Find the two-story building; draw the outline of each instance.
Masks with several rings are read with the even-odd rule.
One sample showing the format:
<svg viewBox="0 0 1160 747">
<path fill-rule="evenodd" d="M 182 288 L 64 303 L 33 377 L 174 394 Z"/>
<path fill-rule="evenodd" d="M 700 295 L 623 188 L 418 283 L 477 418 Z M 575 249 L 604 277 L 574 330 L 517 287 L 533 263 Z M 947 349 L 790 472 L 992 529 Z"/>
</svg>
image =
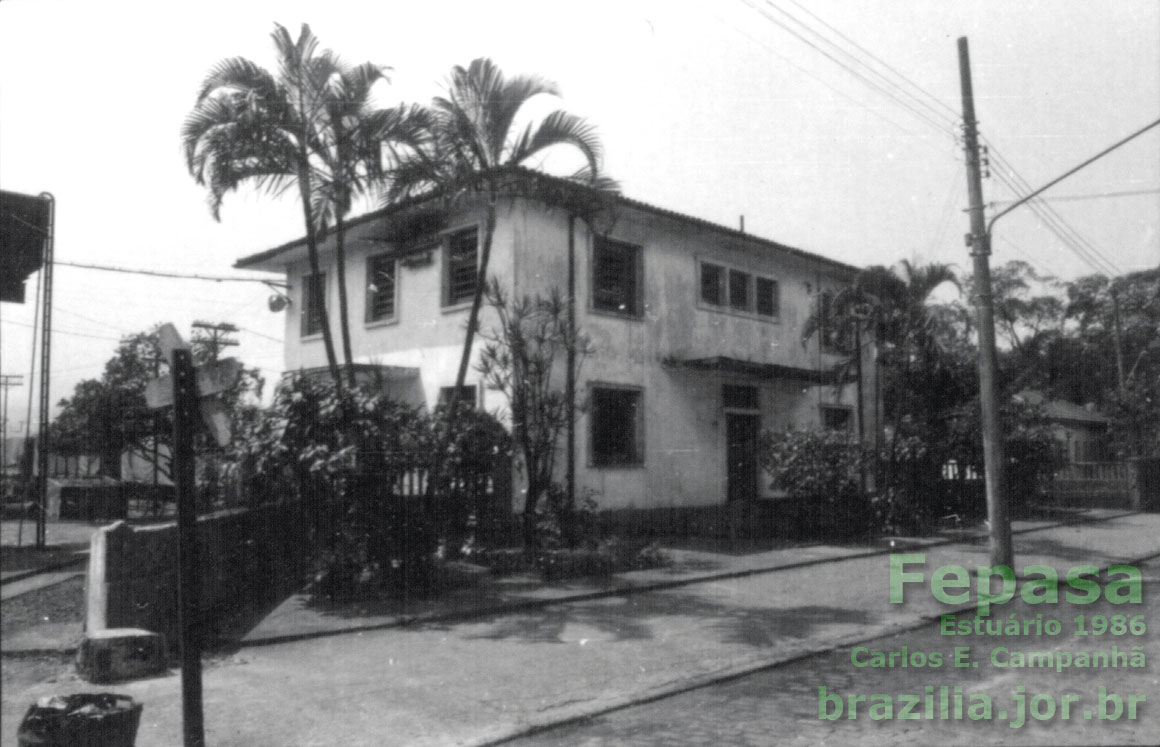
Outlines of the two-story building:
<svg viewBox="0 0 1160 747">
<path fill-rule="evenodd" d="M 713 506 L 731 501 L 774 496 L 769 479 L 761 473 L 754 453 L 761 429 L 839 427 L 872 439 L 877 427 L 873 350 L 862 349 L 861 383 L 847 375 L 839 385 L 835 366 L 850 356 L 801 339 L 803 325 L 820 295 L 850 281 L 857 268 L 737 230 L 622 197 L 589 222 L 535 197 L 500 198 L 488 272 L 516 297 L 572 287 L 577 327 L 591 339 L 593 351 L 584 362 L 575 391 L 584 407 L 577 421 L 574 459 L 577 488 L 595 490 L 600 509 Z M 446 206 L 433 202 L 375 212 L 349 222 L 346 242 L 352 345 L 358 366 L 375 366 L 394 397 L 432 408 L 453 387 L 478 270 L 484 215 L 481 205 Z M 285 272 L 291 302 L 286 321 L 285 365 L 288 371 L 324 367 L 325 355 L 304 240 L 297 240 L 237 261 L 239 268 Z M 320 246 L 325 304 L 338 340 L 333 239 Z M 502 415 L 507 403 L 502 393 L 486 388 L 473 365 L 466 382 L 477 406 Z M 480 317 L 482 330 L 496 322 L 485 304 Z"/>
</svg>

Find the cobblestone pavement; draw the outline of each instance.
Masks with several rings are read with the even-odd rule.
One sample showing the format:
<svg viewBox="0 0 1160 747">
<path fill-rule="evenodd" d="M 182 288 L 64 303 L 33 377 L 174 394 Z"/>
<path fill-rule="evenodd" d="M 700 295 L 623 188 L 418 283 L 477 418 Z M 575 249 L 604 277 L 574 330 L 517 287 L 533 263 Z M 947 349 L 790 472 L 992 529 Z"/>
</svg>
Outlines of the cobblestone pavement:
<svg viewBox="0 0 1160 747">
<path fill-rule="evenodd" d="M 944 636 L 937 624 L 863 644 L 869 650 L 943 655 L 942 668 L 917 668 L 896 663 L 894 668 L 854 667 L 851 656 L 866 662 L 871 654 L 863 649 L 847 648 L 617 712 L 508 743 L 513 747 L 594 747 L 598 745 L 706 745 L 1053 745 L 1160 744 L 1160 562 L 1153 560 L 1141 566 L 1145 578 L 1143 604 L 1035 605 L 1009 603 L 993 616 L 997 619 L 1035 620 L 1037 615 L 1060 620 L 1063 632 L 1056 636 Z M 1071 652 L 1111 649 L 1114 644 L 1123 652 L 1142 644 L 1147 662 L 1144 668 L 1064 669 L 996 667 L 990 659 L 991 653 L 1008 662 L 1013 655 L 997 650 Z M 854 721 L 849 719 L 848 695 L 891 694 L 898 709 L 900 693 L 925 694 L 927 685 L 934 688 L 933 720 L 870 720 L 863 702 Z M 1100 615 L 1139 615 L 1149 628 L 1145 635 L 1076 635 L 1075 615 L 1083 613 L 1089 626 Z M 1132 694 L 1145 696 L 1132 720 L 1125 710 L 1118 719 L 1099 719 L 1099 686 L 1122 697 Z M 962 686 L 964 720 L 939 720 L 939 686 Z M 1041 715 L 1048 713 L 1048 701 L 1037 695 L 1051 694 L 1056 713 L 1040 721 L 1028 714 L 1021 725 L 1011 695 L 1022 685 L 1027 703 L 1034 701 Z M 835 720 L 819 719 L 819 685 L 844 698 L 843 715 Z M 974 692 L 991 696 L 995 721 L 967 720 L 968 699 Z M 979 667 L 957 669 L 951 664 L 954 646 L 970 646 Z M 1062 719 L 1063 696 L 1077 697 L 1067 720 Z M 1115 713 L 1115 699 L 1104 700 L 1108 715 Z M 836 716 L 836 705 L 830 700 L 826 713 Z M 1005 719 L 999 709 L 1011 709 Z M 924 716 L 921 700 L 917 715 Z"/>
</svg>

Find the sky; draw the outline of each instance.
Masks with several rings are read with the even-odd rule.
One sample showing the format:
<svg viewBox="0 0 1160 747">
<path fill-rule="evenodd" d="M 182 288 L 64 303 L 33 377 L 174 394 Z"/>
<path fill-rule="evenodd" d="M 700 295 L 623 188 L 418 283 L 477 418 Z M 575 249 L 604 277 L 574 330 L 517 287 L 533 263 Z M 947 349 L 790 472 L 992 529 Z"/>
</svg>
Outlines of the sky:
<svg viewBox="0 0 1160 747">
<path fill-rule="evenodd" d="M 968 37 L 979 127 L 991 150 L 991 177 L 984 181 L 984 199 L 1000 208 L 1013 198 L 1012 183 L 1036 188 L 1160 117 L 1160 4 L 1154 0 L 1019 0 L 860 0 L 775 0 L 527 2 L 230 2 L 170 3 L 62 0 L 0 1 L 0 187 L 21 193 L 52 192 L 57 204 L 56 256 L 59 261 L 216 276 L 271 277 L 232 269 L 235 259 L 300 236 L 301 216 L 295 192 L 279 200 L 248 191 L 228 195 L 218 223 L 185 166 L 178 135 L 199 84 L 215 61 L 240 55 L 273 69 L 272 29 L 279 22 L 295 33 L 305 21 L 326 46 L 350 60 L 391 66 L 391 83 L 377 88 L 377 103 L 426 102 L 441 92 L 450 68 L 488 55 L 507 73 L 537 74 L 559 84 L 562 100 L 536 102 L 528 116 L 560 106 L 595 123 L 605 147 L 604 168 L 632 198 L 730 226 L 743 220 L 751 233 L 860 266 L 910 261 L 953 263 L 969 271 L 966 178 L 957 130 L 962 112 L 956 39 Z M 169 320 L 186 334 L 194 320 L 230 321 L 242 328 L 233 354 L 264 371 L 271 386 L 282 369 L 283 318 L 266 307 L 270 289 L 260 283 L 178 280 L 60 266 L 55 271 L 50 399 L 68 396 L 79 379 L 97 377 L 122 336 Z M 1019 259 L 1060 278 L 1138 270 L 1160 264 L 1160 131 L 1158 126 L 1052 189 L 1048 222 L 1024 206 L 996 223 L 993 264 Z M 9 435 L 23 431 L 28 391 L 35 275 L 26 287 L 30 303 L 0 307 L 0 370 L 24 376 L 24 388 L 10 390 Z"/>
</svg>

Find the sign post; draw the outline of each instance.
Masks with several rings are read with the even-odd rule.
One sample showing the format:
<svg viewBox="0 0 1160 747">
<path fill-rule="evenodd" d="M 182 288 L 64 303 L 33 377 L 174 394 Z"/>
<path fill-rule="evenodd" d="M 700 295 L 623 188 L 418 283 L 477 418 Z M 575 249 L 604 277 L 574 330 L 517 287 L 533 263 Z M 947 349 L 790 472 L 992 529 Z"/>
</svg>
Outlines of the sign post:
<svg viewBox="0 0 1160 747">
<path fill-rule="evenodd" d="M 231 436 L 228 415 L 215 395 L 233 386 L 241 372 L 241 365 L 233 358 L 194 368 L 191 350 L 171 324 L 165 324 L 158 331 L 159 346 L 170 362 L 171 373 L 148 383 L 145 400 L 151 409 L 174 406 L 173 472 L 176 491 L 179 542 L 178 555 L 179 571 L 178 582 L 184 747 L 205 747 L 202 697 L 199 552 L 198 548 L 195 466 L 193 439 L 199 414 L 220 446 L 228 444 Z"/>
<path fill-rule="evenodd" d="M 174 414 L 174 473 L 176 489 L 179 542 L 179 614 L 183 718 L 184 747 L 205 747 L 204 735 L 200 649 L 199 570 L 195 473 L 193 442 L 198 394 L 190 349 L 175 348 L 171 353 Z"/>
</svg>

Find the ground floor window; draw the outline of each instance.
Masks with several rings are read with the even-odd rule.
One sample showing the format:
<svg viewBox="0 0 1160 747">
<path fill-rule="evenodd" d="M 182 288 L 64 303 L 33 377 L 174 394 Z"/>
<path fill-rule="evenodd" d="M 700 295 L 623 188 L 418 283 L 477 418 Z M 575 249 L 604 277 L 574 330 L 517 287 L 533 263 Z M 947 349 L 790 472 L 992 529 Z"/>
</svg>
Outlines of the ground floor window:
<svg viewBox="0 0 1160 747">
<path fill-rule="evenodd" d="M 477 387 L 474 385 L 465 385 L 459 389 L 459 403 L 466 403 L 474 407 L 478 406 L 478 400 Z M 450 401 L 452 394 L 455 390 L 454 386 L 440 387 L 437 405 L 447 405 Z"/>
<path fill-rule="evenodd" d="M 642 393 L 640 389 L 617 387 L 594 387 L 591 392 L 591 460 L 594 466 L 634 465 L 643 463 L 643 420 Z"/>
<path fill-rule="evenodd" d="M 853 423 L 853 412 L 852 408 L 845 406 L 821 406 L 821 417 L 822 425 L 825 429 L 837 431 L 848 432 L 852 431 Z"/>
</svg>

